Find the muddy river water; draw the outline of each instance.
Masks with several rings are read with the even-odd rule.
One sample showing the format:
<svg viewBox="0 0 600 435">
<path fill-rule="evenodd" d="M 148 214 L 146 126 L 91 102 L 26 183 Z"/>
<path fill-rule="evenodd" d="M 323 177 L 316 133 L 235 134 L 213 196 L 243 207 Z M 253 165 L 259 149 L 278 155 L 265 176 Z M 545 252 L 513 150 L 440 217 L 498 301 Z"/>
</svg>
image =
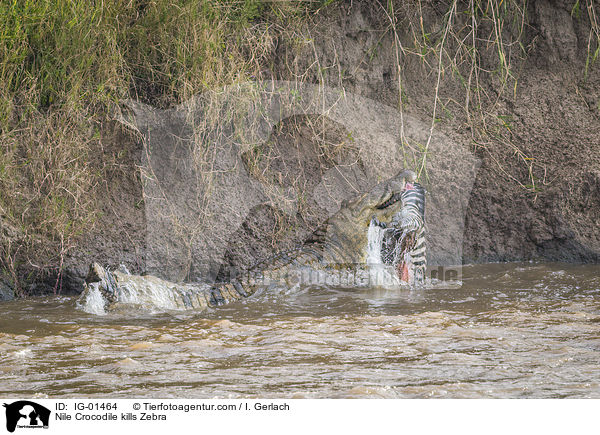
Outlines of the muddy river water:
<svg viewBox="0 0 600 435">
<path fill-rule="evenodd" d="M 309 287 L 287 292 L 263 293 L 241 302 L 208 312 L 142 312 L 138 310 L 98 316 L 78 310 L 75 297 L 41 298 L 0 304 L 0 397 L 111 397 L 236 398 L 240 397 L 317 398 L 600 398 L 600 266 L 526 263 L 464 266 L 462 288 L 447 289 L 442 286 L 418 290 L 355 290 Z"/>
</svg>

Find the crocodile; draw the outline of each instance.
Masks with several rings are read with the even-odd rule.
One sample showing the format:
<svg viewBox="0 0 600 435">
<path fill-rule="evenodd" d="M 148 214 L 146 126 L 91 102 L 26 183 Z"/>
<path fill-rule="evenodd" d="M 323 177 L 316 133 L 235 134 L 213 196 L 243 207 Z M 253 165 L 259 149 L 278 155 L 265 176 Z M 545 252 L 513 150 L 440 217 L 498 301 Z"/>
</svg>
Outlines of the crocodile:
<svg viewBox="0 0 600 435">
<path fill-rule="evenodd" d="M 97 263 L 92 263 L 85 281 L 80 303 L 91 297 L 101 297 L 105 311 L 114 309 L 121 304 L 157 305 L 163 308 L 204 310 L 210 307 L 217 307 L 252 295 L 267 282 L 287 280 L 299 270 L 313 270 L 320 271 L 345 269 L 367 264 L 367 230 L 373 219 L 381 223 L 397 223 L 402 214 L 403 208 L 402 195 L 406 192 L 407 184 L 415 180 L 416 176 L 413 171 L 405 170 L 395 176 L 378 184 L 371 190 L 352 200 L 344 201 L 339 211 L 332 216 L 321 226 L 300 246 L 293 250 L 279 253 L 251 267 L 244 276 L 223 283 L 203 284 L 182 284 L 170 282 L 151 275 L 132 275 L 124 271 L 110 271 Z"/>
</svg>

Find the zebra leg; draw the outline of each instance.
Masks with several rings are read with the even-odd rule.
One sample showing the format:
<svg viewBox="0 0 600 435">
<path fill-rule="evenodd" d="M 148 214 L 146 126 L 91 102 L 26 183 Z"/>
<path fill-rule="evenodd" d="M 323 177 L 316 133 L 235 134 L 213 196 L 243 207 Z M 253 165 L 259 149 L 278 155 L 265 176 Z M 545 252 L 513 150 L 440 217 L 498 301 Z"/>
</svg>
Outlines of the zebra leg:
<svg viewBox="0 0 600 435">
<path fill-rule="evenodd" d="M 426 252 L 425 231 L 423 226 L 417 234 L 414 246 L 410 253 L 411 262 L 413 266 L 414 270 L 414 283 L 420 285 L 425 284 L 426 270 Z"/>
<path fill-rule="evenodd" d="M 423 285 L 425 282 L 425 274 L 426 270 L 425 265 L 421 265 L 419 266 L 415 266 L 414 269 L 414 283 L 418 285 Z"/>
</svg>

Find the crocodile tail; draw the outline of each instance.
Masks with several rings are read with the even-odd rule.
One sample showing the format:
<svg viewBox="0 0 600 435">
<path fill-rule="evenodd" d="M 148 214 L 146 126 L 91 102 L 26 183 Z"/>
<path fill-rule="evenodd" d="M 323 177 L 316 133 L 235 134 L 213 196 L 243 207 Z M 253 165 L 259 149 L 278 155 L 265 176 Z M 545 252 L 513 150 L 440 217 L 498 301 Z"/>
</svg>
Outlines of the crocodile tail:
<svg viewBox="0 0 600 435">
<path fill-rule="evenodd" d="M 187 284 L 185 285 L 173 285 L 171 282 L 168 287 L 163 288 L 176 307 L 183 310 L 203 310 L 209 307 L 218 307 L 250 296 L 256 291 L 255 287 L 242 283 L 236 279 L 230 282 L 213 284 L 212 286 Z M 129 284 L 123 283 L 124 287 Z"/>
<path fill-rule="evenodd" d="M 250 296 L 259 288 L 252 281 L 234 279 L 229 282 L 210 285 L 204 284 L 178 284 L 169 282 L 153 276 L 141 276 L 124 274 L 118 271 L 110 271 L 104 268 L 97 263 L 93 263 L 86 279 L 84 293 L 97 289 L 103 297 L 104 309 L 110 309 L 120 302 L 128 303 L 151 304 L 155 303 L 169 307 L 186 310 L 203 310 L 209 307 L 218 307 Z"/>
<path fill-rule="evenodd" d="M 216 284 L 212 286 L 208 293 L 208 305 L 212 307 L 217 307 L 251 296 L 256 291 L 256 287 L 241 282 L 241 281 L 235 279 L 229 282 Z"/>
</svg>

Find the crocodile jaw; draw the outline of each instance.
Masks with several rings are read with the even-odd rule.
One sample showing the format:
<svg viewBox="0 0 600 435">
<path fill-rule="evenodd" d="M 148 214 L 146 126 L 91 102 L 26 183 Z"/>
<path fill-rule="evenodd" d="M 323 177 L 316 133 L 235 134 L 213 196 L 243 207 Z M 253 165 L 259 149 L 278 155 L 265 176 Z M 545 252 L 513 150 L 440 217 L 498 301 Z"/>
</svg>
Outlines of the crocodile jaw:
<svg viewBox="0 0 600 435">
<path fill-rule="evenodd" d="M 329 219 L 325 246 L 336 246 L 325 262 L 336 262 L 337 258 L 344 257 L 344 262 L 355 263 L 366 263 L 367 232 L 373 215 L 381 222 L 389 222 L 395 214 L 399 212 L 402 206 L 400 195 L 405 188 L 407 181 L 413 181 L 416 177 L 412 171 L 403 171 L 395 176 L 377 185 L 370 191 L 351 201 L 343 202 L 341 210 Z"/>
</svg>

